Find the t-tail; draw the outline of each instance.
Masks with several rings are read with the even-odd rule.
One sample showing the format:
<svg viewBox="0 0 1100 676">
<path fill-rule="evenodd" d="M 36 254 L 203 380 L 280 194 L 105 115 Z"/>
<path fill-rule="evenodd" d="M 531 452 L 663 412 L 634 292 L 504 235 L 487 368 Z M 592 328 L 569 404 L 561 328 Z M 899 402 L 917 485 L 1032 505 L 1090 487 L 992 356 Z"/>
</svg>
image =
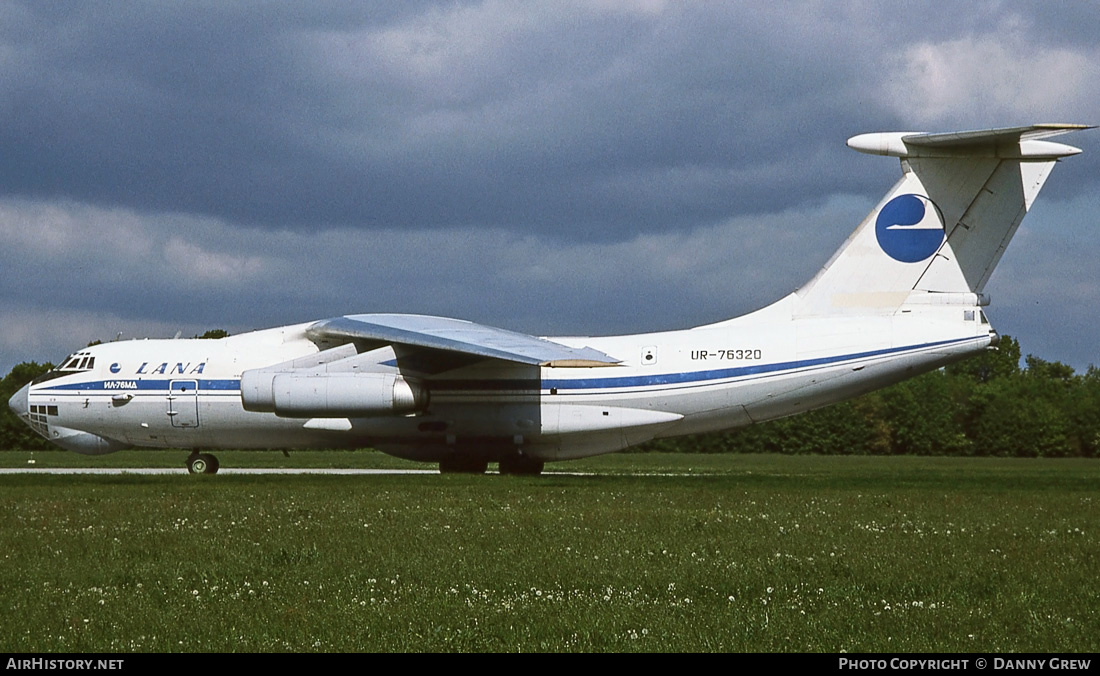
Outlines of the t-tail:
<svg viewBox="0 0 1100 676">
<path fill-rule="evenodd" d="M 1033 126 L 950 133 L 873 133 L 852 137 L 847 145 L 864 153 L 900 157 L 903 175 L 819 272 L 808 283 L 781 300 L 751 314 L 700 328 L 730 331 L 730 336 L 762 335 L 770 353 L 781 355 L 781 366 L 791 369 L 740 395 L 747 420 L 759 422 L 834 403 L 964 359 L 997 344 L 998 338 L 983 309 L 989 301 L 983 290 L 1009 242 L 1058 159 L 1080 153 L 1079 149 L 1045 139 L 1089 127 L 1084 125 L 1042 124 Z"/>
<path fill-rule="evenodd" d="M 982 306 L 988 302 L 982 291 L 1015 232 L 1058 159 L 1080 153 L 1080 149 L 1043 139 L 1091 127 L 1073 124 L 1039 124 L 1030 126 L 950 133 L 869 133 L 849 138 L 848 146 L 863 153 L 900 157 L 903 175 L 817 275 L 795 294 L 793 313 L 795 317 L 895 314 L 907 306 L 947 305 Z"/>
</svg>

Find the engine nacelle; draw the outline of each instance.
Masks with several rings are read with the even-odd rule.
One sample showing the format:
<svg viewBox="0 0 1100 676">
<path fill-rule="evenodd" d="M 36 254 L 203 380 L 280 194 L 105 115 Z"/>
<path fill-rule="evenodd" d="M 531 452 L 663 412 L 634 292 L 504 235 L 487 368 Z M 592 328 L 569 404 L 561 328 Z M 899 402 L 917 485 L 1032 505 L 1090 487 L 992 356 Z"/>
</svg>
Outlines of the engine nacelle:
<svg viewBox="0 0 1100 676">
<path fill-rule="evenodd" d="M 241 395 L 245 410 L 260 412 L 272 412 L 281 417 L 309 418 L 314 417 L 365 417 L 406 414 L 426 409 L 428 401 L 427 392 L 417 383 L 394 374 L 358 373 L 301 374 L 281 372 L 247 371 L 241 377 Z"/>
</svg>

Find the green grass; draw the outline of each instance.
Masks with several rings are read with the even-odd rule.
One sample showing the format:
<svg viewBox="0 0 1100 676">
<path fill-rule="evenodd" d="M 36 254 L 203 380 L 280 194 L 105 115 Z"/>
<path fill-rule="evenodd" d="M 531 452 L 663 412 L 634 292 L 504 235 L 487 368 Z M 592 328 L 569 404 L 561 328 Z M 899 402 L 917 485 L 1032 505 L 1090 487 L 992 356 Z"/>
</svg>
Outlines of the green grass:
<svg viewBox="0 0 1100 676">
<path fill-rule="evenodd" d="M 592 474 L 527 478 L 488 476 L 79 476 L 0 475 L 0 651 L 493 651 L 1095 651 L 1100 649 L 1100 464 L 1094 461 L 637 454 L 609 456 L 549 467 Z M 291 454 L 292 462 L 371 467 L 396 461 L 368 452 Z M 281 453 L 219 453 L 223 467 L 282 462 Z M 181 452 L 153 452 L 133 456 L 180 466 Z M 57 454 L 94 467 L 109 459 Z M 36 453 L 36 467 L 54 462 L 53 454 Z"/>
</svg>

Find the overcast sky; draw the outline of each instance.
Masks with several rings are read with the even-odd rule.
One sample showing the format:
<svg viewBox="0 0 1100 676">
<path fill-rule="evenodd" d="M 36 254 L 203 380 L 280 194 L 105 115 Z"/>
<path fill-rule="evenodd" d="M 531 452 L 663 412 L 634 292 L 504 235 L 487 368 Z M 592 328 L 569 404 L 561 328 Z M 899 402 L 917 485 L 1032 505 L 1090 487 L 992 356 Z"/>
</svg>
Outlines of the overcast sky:
<svg viewBox="0 0 1100 676">
<path fill-rule="evenodd" d="M 22 360 L 56 361 L 95 338 L 191 336 L 218 327 L 233 333 L 357 312 L 410 312 L 453 316 L 540 335 L 603 334 L 681 328 L 735 316 L 777 300 L 811 277 L 901 173 L 896 159 L 861 155 L 844 147 L 847 137 L 868 131 L 945 131 L 1046 122 L 1100 123 L 1100 17 L 1093 3 L 904 3 L 565 2 L 62 2 L 0 0 L 0 373 Z M 1061 138 L 1086 152 L 1059 165 L 987 287 L 994 327 L 1021 340 L 1023 351 L 1083 368 L 1100 360 L 1100 129 Z"/>
</svg>

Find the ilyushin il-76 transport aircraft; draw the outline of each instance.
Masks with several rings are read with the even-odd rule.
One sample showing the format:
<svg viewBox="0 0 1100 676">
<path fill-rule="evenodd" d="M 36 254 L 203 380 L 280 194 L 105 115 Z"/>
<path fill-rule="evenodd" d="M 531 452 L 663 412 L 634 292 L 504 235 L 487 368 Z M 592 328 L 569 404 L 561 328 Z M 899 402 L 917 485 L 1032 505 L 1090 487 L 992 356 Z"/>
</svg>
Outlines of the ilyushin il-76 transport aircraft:
<svg viewBox="0 0 1100 676">
<path fill-rule="evenodd" d="M 1081 150 L 1045 139 L 1088 126 L 1042 123 L 1032 126 L 951 133 L 871 133 L 850 138 L 847 145 L 861 152 L 900 158 L 903 175 L 820 271 L 796 292 L 748 315 L 686 330 L 622 336 L 541 338 L 450 318 L 401 314 L 355 314 L 211 340 L 138 340 L 96 345 L 73 354 L 10 398 L 10 407 L 36 431 L 63 448 L 92 456 L 131 447 L 192 449 L 186 465 L 194 473 L 216 473 L 219 461 L 208 451 L 221 448 L 373 447 L 400 457 L 437 463 L 442 472 L 483 472 L 494 462 L 504 474 L 538 474 L 546 462 L 615 452 L 652 439 L 733 428 L 787 416 L 844 400 L 982 352 L 999 342 L 984 312 L 986 282 L 1057 160 Z"/>
</svg>

